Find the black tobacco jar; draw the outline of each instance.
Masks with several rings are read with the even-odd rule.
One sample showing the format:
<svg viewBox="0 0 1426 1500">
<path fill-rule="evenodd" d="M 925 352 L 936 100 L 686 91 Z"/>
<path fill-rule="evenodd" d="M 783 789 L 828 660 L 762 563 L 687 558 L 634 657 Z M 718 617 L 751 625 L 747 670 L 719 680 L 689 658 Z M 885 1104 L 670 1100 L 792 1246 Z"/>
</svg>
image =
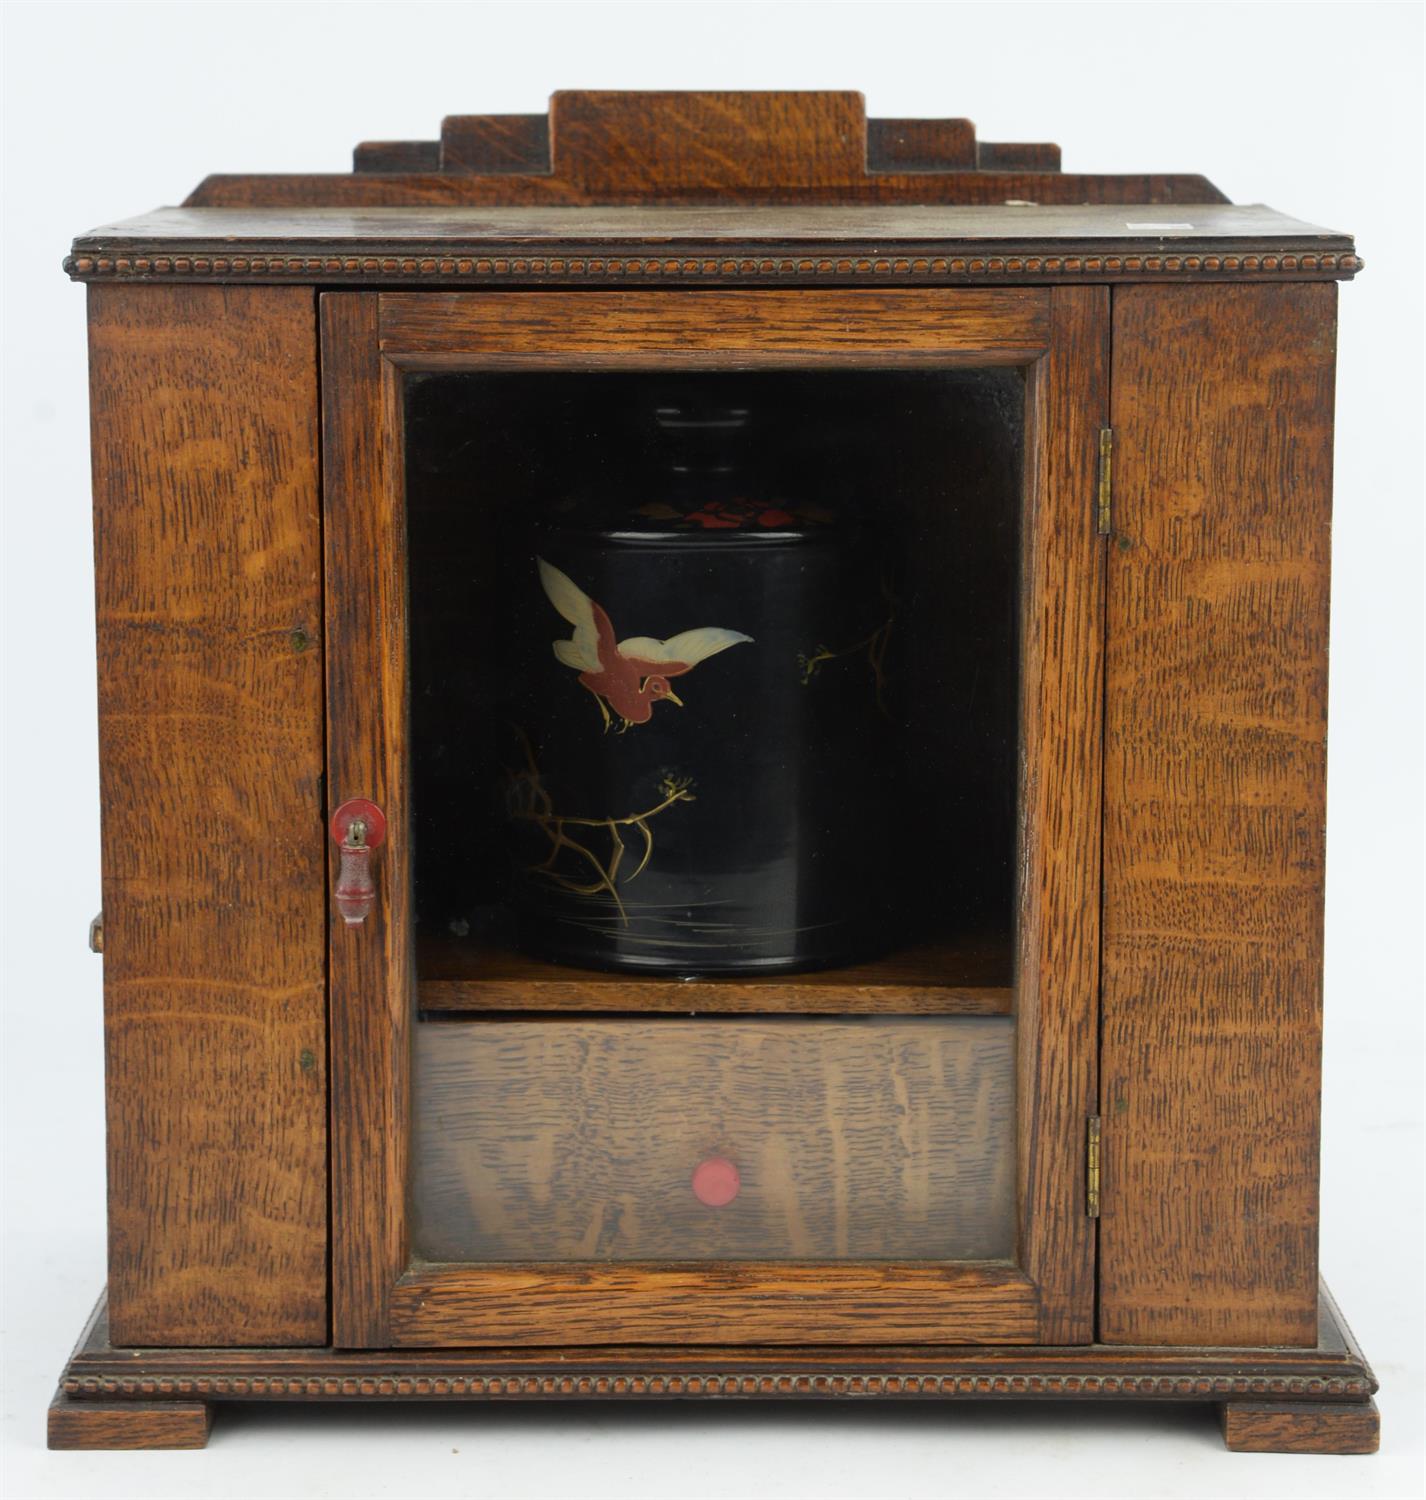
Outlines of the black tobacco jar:
<svg viewBox="0 0 1426 1500">
<path fill-rule="evenodd" d="M 531 506 L 508 528 L 505 546 L 504 806 L 514 938 L 535 956 L 572 964 L 692 976 L 812 969 L 871 957 L 894 942 L 898 904 L 894 846 L 900 739 L 895 718 L 896 604 L 887 535 L 871 514 L 825 506 L 761 472 L 756 413 L 726 400 L 715 405 L 674 398 L 648 412 L 646 462 L 607 484 Z"/>
</svg>

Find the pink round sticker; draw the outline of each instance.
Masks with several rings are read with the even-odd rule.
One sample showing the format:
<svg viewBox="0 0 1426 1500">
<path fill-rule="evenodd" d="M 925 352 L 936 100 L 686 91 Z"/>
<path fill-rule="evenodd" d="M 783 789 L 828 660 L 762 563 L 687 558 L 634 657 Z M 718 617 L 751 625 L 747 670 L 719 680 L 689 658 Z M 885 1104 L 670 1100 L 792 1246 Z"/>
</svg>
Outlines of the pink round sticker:
<svg viewBox="0 0 1426 1500">
<path fill-rule="evenodd" d="M 691 1186 L 695 1197 L 702 1203 L 711 1207 L 722 1207 L 733 1201 L 740 1189 L 740 1176 L 737 1166 L 731 1161 L 723 1157 L 711 1157 L 699 1163 L 692 1173 Z"/>
</svg>

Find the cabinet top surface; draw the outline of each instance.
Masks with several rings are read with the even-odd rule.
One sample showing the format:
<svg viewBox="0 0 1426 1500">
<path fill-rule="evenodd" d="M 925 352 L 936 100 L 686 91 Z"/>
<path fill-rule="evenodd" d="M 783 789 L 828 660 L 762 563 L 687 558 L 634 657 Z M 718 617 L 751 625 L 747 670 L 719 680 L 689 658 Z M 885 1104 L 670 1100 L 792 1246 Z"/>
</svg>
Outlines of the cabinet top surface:
<svg viewBox="0 0 1426 1500">
<path fill-rule="evenodd" d="M 1101 280 L 1224 277 L 1349 277 L 1360 267 L 1350 236 L 1294 219 L 1261 205 L 1202 204 L 942 205 L 533 206 L 165 208 L 89 231 L 76 239 L 65 269 L 76 279 L 239 281 L 437 283 L 496 277 L 554 282 L 605 276 L 708 280 L 893 279 Z"/>
<path fill-rule="evenodd" d="M 1099 241 L 1157 244 L 1167 241 L 1262 240 L 1314 240 L 1331 247 L 1350 247 L 1351 236 L 1281 214 L 1265 205 L 1203 203 L 1168 205 L 1003 205 L 809 206 L 791 205 L 689 206 L 325 207 L 281 208 L 165 207 L 91 230 L 75 239 L 76 250 L 141 243 L 209 246 L 288 243 L 298 246 L 380 242 L 416 246 L 432 242 L 452 246 L 513 242 L 555 244 L 582 241 L 625 245 L 694 242 L 882 241 L 895 244 L 985 242 L 1044 243 Z"/>
<path fill-rule="evenodd" d="M 184 204 L 93 230 L 77 239 L 65 267 L 75 279 L 307 283 L 319 285 L 473 284 L 492 279 L 553 285 L 656 279 L 659 284 L 844 284 L 866 279 L 928 283 L 1210 279 L 1343 279 L 1361 268 L 1350 237 L 1285 217 L 1262 206 L 1232 204 L 1201 175 L 1065 173 L 1055 144 L 982 142 L 969 119 L 868 119 L 862 95 L 850 92 L 563 92 L 552 96 L 547 114 L 447 116 L 437 140 L 360 143 L 350 173 L 216 175 L 204 179 Z"/>
</svg>

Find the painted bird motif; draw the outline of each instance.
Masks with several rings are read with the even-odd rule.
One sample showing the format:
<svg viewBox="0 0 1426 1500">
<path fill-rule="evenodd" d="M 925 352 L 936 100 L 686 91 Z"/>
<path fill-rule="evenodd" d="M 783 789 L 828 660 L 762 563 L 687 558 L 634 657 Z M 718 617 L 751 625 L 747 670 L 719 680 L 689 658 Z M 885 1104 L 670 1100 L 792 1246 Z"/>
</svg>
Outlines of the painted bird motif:
<svg viewBox="0 0 1426 1500">
<path fill-rule="evenodd" d="M 613 724 L 610 709 L 622 719 L 621 731 L 650 720 L 655 702 L 665 699 L 681 707 L 682 702 L 670 685 L 670 678 L 688 673 L 694 666 L 729 647 L 752 640 L 751 636 L 719 627 L 703 627 L 686 631 L 663 641 L 637 636 L 618 642 L 607 612 L 574 584 L 567 575 L 541 558 L 537 562 L 542 585 L 552 605 L 574 628 L 573 637 L 553 642 L 554 654 L 561 663 L 579 672 L 578 681 L 596 698 L 607 731 Z"/>
</svg>

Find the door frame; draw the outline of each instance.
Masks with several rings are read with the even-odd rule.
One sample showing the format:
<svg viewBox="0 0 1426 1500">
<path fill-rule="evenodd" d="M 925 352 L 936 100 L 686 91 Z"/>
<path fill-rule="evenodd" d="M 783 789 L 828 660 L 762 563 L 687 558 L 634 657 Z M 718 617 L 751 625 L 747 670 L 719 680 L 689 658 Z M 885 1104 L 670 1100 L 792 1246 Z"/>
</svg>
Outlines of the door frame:
<svg viewBox="0 0 1426 1500">
<path fill-rule="evenodd" d="M 1086 1122 L 1097 1107 L 1104 555 L 1092 508 L 1099 431 L 1108 419 L 1109 296 L 1105 288 L 955 288 L 325 293 L 321 298 L 328 812 L 350 797 L 373 798 L 387 813 L 375 908 L 360 927 L 329 921 L 333 1343 L 343 1347 L 559 1344 L 576 1298 L 581 1343 L 1082 1343 L 1092 1341 L 1095 1232 L 1084 1201 Z M 608 1263 L 430 1266 L 411 1262 L 406 1223 L 410 1032 L 415 986 L 409 831 L 406 564 L 402 382 L 410 370 L 508 368 L 1023 366 L 1027 380 L 1021 551 L 1021 663 L 1018 950 L 1016 960 L 1018 1249 L 1015 1263 Z"/>
</svg>

